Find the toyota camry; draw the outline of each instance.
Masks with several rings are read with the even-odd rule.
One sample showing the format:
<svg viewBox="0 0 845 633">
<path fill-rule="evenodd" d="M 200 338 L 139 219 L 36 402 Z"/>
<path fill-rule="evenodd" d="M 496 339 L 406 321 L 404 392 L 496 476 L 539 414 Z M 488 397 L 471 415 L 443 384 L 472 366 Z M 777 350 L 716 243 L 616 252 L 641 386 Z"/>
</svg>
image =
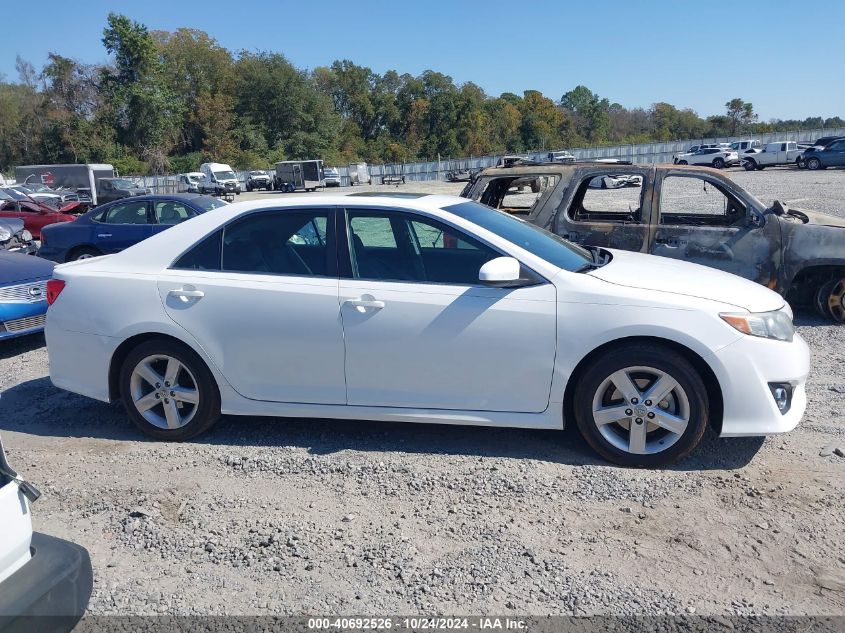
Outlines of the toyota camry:
<svg viewBox="0 0 845 633">
<path fill-rule="evenodd" d="M 790 308 L 778 294 L 737 276 L 677 260 L 598 247 L 582 248 L 521 220 L 472 201 L 451 196 L 406 194 L 398 196 L 301 196 L 229 205 L 206 212 L 121 252 L 57 266 L 48 287 L 47 339 L 52 380 L 55 386 L 106 402 L 122 400 L 130 418 L 144 433 L 161 440 L 186 440 L 207 431 L 223 414 L 333 418 L 557 429 L 574 422 L 590 446 L 606 459 L 627 466 L 660 466 L 695 449 L 709 425 L 722 437 L 775 434 L 794 429 L 803 414 L 810 353 L 794 330 Z"/>
</svg>

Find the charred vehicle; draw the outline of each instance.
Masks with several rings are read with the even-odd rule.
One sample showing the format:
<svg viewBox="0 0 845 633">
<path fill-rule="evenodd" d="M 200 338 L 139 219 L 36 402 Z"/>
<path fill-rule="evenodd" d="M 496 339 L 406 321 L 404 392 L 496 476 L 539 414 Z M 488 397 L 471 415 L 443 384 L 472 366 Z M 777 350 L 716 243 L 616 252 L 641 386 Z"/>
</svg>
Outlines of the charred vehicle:
<svg viewBox="0 0 845 633">
<path fill-rule="evenodd" d="M 795 305 L 812 306 L 822 315 L 840 323 L 845 322 L 845 219 L 807 210 L 790 209 L 776 200 L 768 206 L 743 189 L 722 172 L 713 168 L 676 165 L 607 165 L 583 162 L 566 165 L 552 164 L 527 164 L 488 168 L 464 189 L 463 196 L 521 217 L 578 244 L 649 253 L 710 266 L 750 279 L 777 291 Z M 592 183 L 609 176 L 628 176 L 641 178 L 642 186 L 602 189 Z M 689 293 L 695 294 L 695 279 L 689 279 Z"/>
</svg>

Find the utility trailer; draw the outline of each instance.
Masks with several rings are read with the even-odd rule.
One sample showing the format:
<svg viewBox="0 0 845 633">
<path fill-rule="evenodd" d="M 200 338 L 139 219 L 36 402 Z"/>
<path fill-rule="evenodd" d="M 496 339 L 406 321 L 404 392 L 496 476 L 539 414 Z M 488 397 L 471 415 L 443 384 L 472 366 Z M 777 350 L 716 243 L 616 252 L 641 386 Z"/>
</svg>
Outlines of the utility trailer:
<svg viewBox="0 0 845 633">
<path fill-rule="evenodd" d="M 278 191 L 293 192 L 299 190 L 312 191 L 325 186 L 322 160 L 288 161 L 280 161 L 275 164 L 275 173 L 273 181 L 273 188 Z"/>
</svg>

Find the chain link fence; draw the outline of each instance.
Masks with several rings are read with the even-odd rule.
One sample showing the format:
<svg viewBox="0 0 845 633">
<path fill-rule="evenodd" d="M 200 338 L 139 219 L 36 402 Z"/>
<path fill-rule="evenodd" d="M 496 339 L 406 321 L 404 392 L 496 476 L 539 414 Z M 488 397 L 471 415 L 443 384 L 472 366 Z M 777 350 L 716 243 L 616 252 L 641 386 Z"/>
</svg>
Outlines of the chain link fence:
<svg viewBox="0 0 845 633">
<path fill-rule="evenodd" d="M 824 136 L 845 136 L 845 128 L 833 128 L 726 137 L 690 139 L 686 140 L 585 148 L 567 148 L 579 160 L 611 159 L 626 160 L 636 164 L 672 162 L 673 156 L 687 150 L 690 146 L 705 143 L 716 143 L 755 139 L 764 144 L 779 141 L 793 141 L 806 144 Z M 461 170 L 473 170 L 495 166 L 504 155 L 470 157 L 422 162 L 368 165 L 373 184 L 381 184 L 385 177 L 404 177 L 405 181 L 428 181 L 445 180 L 447 172 Z M 161 176 L 129 176 L 141 186 L 149 188 L 156 193 L 175 193 L 177 189 L 177 177 L 173 175 Z M 544 161 L 548 159 L 549 149 L 519 154 L 533 160 Z M 345 165 L 338 168 L 343 187 L 350 185 L 349 170 Z M 240 170 L 237 174 L 243 190 L 249 172 Z"/>
</svg>

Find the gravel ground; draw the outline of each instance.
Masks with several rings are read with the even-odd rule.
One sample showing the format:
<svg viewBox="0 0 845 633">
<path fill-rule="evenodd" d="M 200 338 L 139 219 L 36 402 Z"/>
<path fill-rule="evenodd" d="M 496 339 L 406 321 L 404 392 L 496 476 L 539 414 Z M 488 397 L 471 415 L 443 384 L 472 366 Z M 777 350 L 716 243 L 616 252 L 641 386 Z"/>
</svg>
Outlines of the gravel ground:
<svg viewBox="0 0 845 633">
<path fill-rule="evenodd" d="M 845 459 L 833 449 L 845 449 L 845 386 L 844 329 L 799 313 L 799 330 L 814 350 L 807 417 L 795 432 L 770 439 L 719 440 L 710 434 L 695 455 L 665 471 L 624 470 L 600 462 L 574 431 L 556 432 L 322 420 L 227 418 L 199 441 L 168 445 L 145 440 L 129 423 L 119 405 L 106 405 L 54 389 L 49 382 L 46 353 L 41 335 L 0 344 L 0 428 L 13 464 L 45 493 L 34 509 L 35 528 L 83 544 L 91 553 L 96 581 L 89 612 L 97 614 L 506 613 L 537 614 L 845 614 Z M 737 179 L 766 202 L 776 197 L 799 206 L 845 215 L 845 171 L 811 172 L 770 168 L 763 172 L 734 171 Z M 399 189 L 456 192 L 462 185 L 418 182 Z"/>
</svg>

